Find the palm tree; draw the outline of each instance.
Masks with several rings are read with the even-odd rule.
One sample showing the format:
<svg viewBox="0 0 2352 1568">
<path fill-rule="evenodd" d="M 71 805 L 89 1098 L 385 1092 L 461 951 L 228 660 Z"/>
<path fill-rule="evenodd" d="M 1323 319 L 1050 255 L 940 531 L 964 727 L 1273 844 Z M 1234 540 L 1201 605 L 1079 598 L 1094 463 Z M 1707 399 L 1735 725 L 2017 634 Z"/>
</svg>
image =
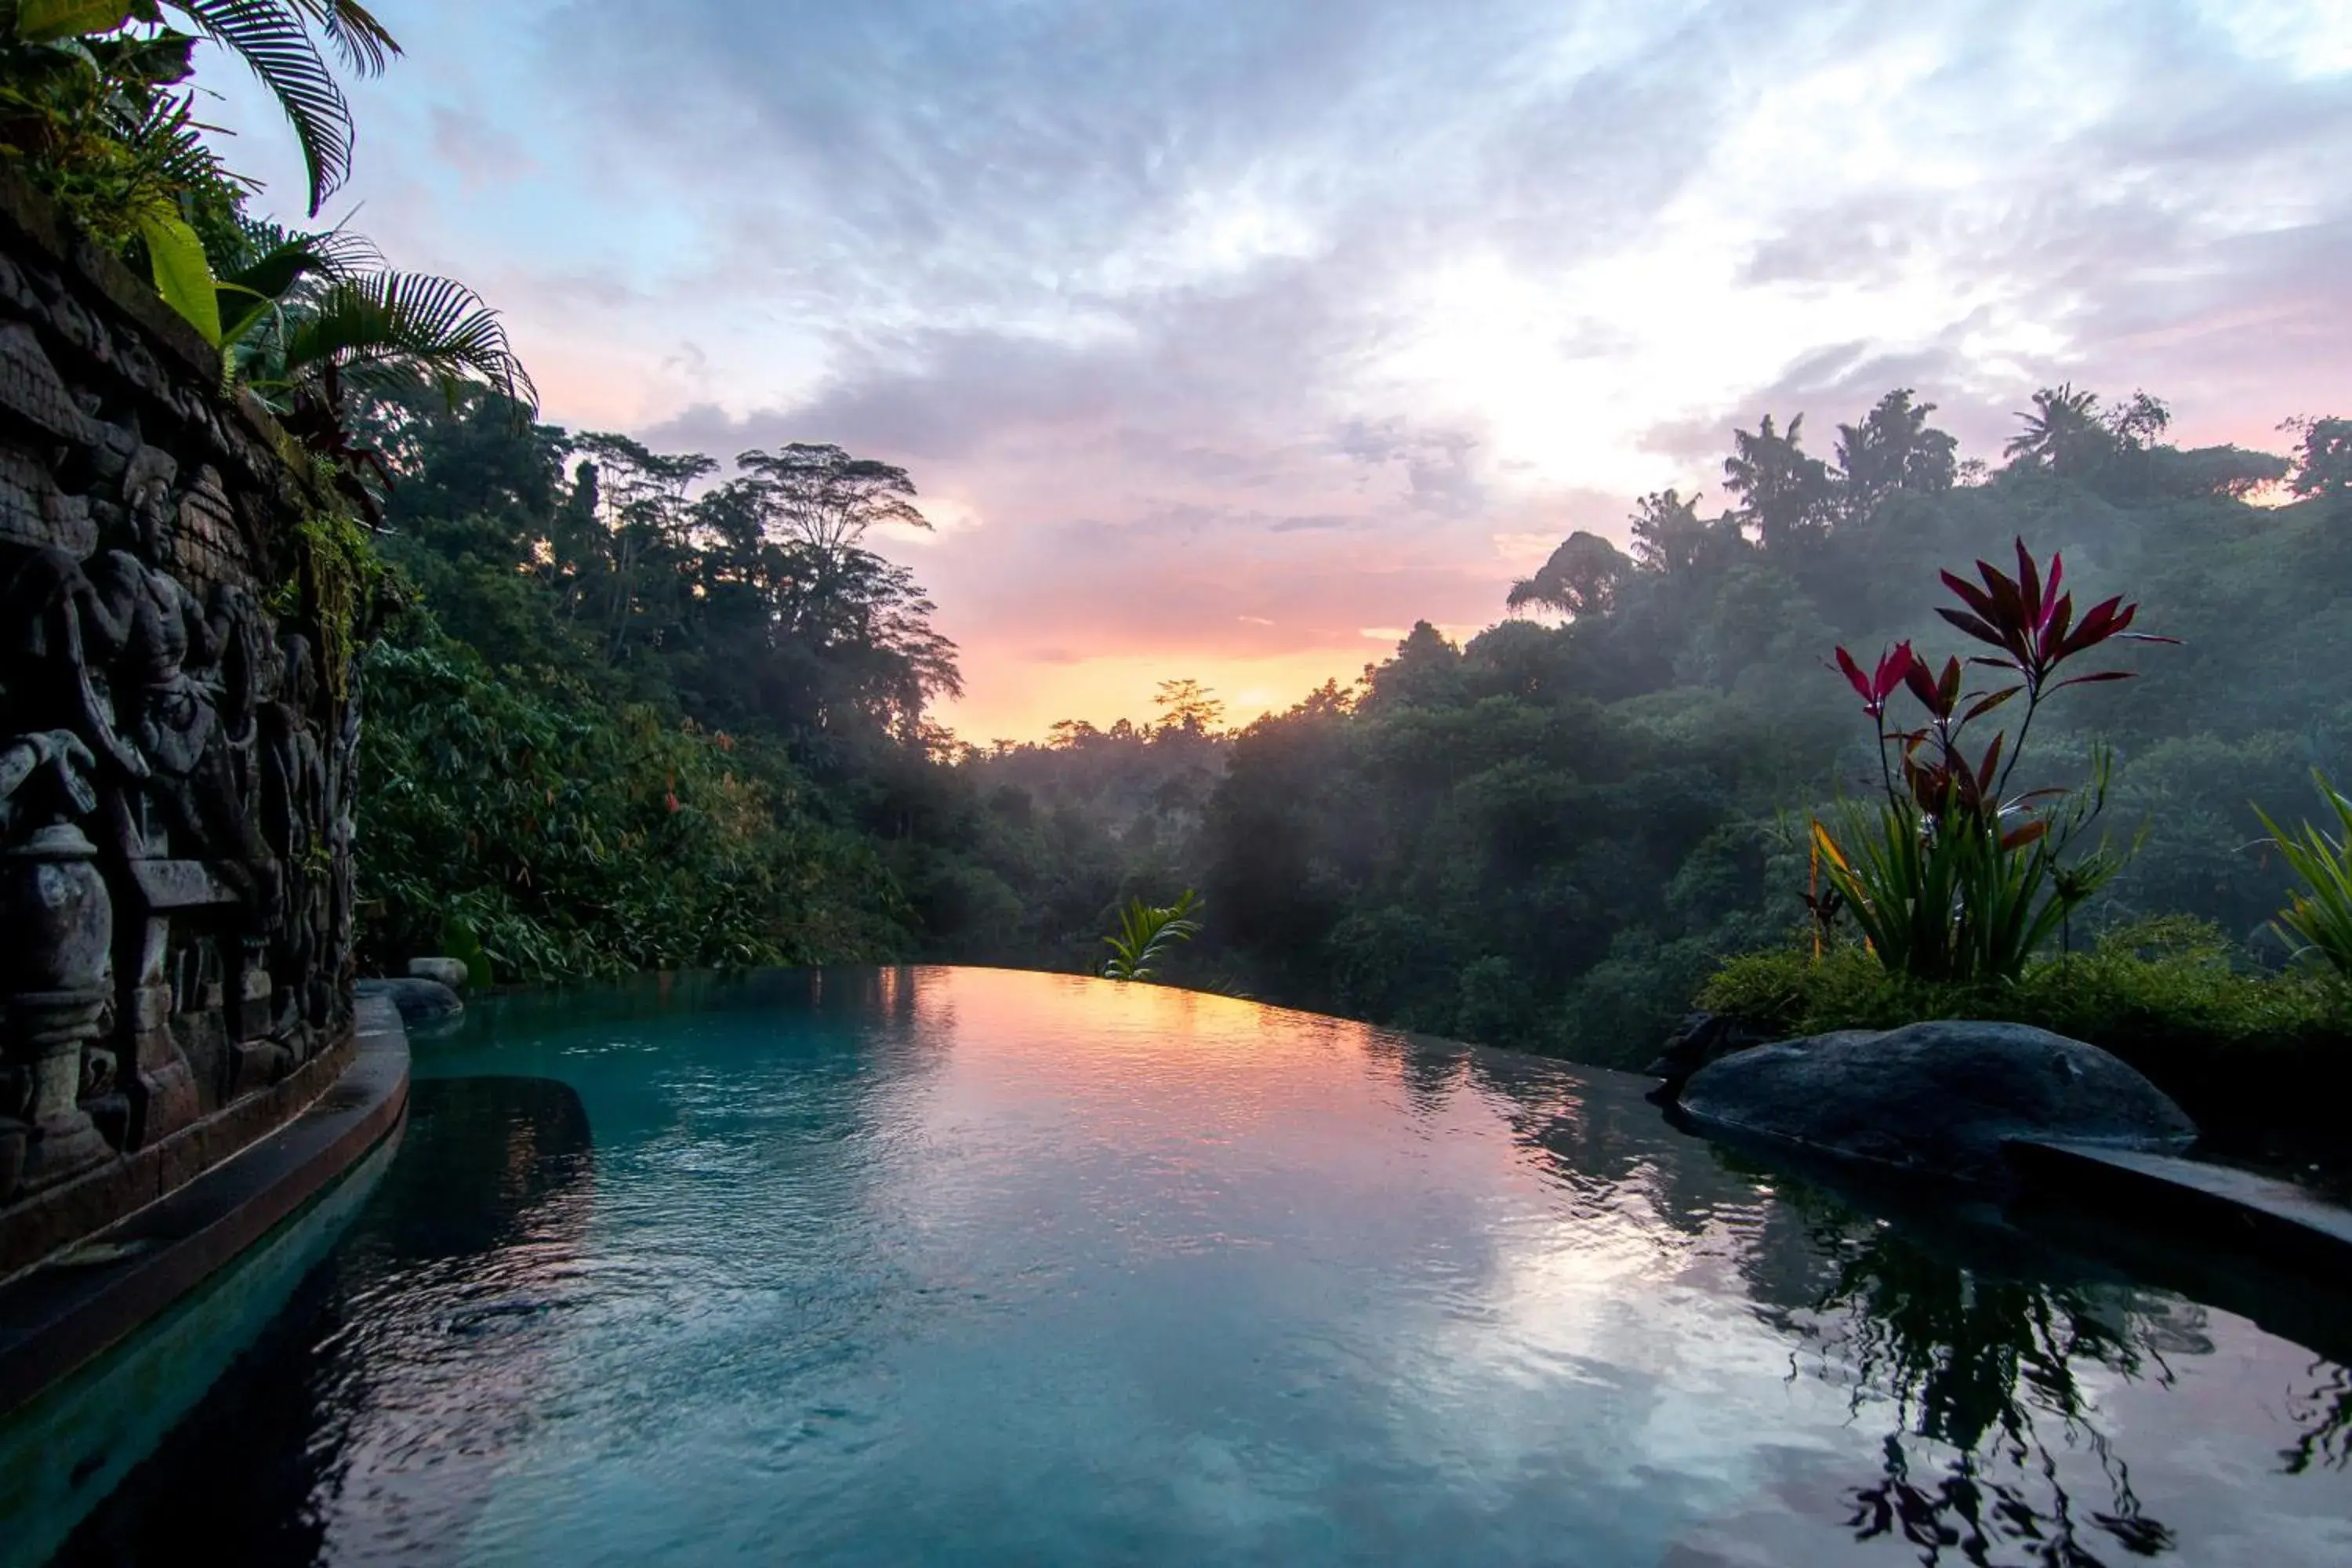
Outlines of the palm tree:
<svg viewBox="0 0 2352 1568">
<path fill-rule="evenodd" d="M 1935 494 L 1951 489 L 1957 479 L 1957 441 L 1949 434 L 1927 425 L 1937 405 L 1931 403 L 1914 404 L 1912 388 L 1902 388 L 1886 394 L 1858 425 L 1839 425 L 1835 447 L 1838 469 L 1843 479 L 1846 517 L 1853 521 L 1867 518 L 1887 496 L 1899 490 Z"/>
<path fill-rule="evenodd" d="M 1724 462 L 1724 489 L 1741 498 L 1743 521 L 1754 523 L 1766 551 L 1777 551 L 1826 532 L 1832 489 L 1826 463 L 1801 451 L 1802 413 L 1791 417 L 1784 433 L 1776 430 L 1772 416 L 1766 414 L 1755 433 L 1734 429 L 1734 455 Z"/>
<path fill-rule="evenodd" d="M 1631 556 L 1635 566 L 1643 571 L 1668 575 L 1719 568 L 1729 563 L 1743 546 L 1735 518 L 1702 519 L 1697 514 L 1697 497 L 1684 498 L 1675 489 L 1639 497 L 1630 521 Z"/>
<path fill-rule="evenodd" d="M 2037 391 L 2032 396 L 2033 411 L 2017 414 L 2024 427 L 2005 444 L 2002 455 L 2011 460 L 2063 474 L 2072 475 L 2106 453 L 2113 441 L 2099 416 L 2099 399 L 2094 392 L 2074 390 L 2068 383 Z"/>
</svg>

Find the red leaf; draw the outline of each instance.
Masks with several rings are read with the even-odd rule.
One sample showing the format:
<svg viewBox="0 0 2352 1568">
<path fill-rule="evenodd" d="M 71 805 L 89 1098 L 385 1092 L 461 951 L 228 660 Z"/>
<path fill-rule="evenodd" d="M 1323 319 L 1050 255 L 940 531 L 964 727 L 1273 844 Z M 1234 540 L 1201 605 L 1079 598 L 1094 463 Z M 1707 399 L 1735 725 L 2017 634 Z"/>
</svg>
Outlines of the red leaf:
<svg viewBox="0 0 2352 1568">
<path fill-rule="evenodd" d="M 1979 792 L 1989 791 L 1991 787 L 2006 737 L 2005 733 L 1997 734 L 1985 754 L 1978 773 Z"/>
<path fill-rule="evenodd" d="M 1988 563 L 1979 560 L 1977 564 L 1996 613 L 1990 619 L 2006 630 L 2021 629 L 2029 624 L 2029 617 L 2024 614 L 2020 586 Z"/>
<path fill-rule="evenodd" d="M 2055 651 L 2063 646 L 2072 619 L 2073 606 L 2071 595 L 2065 595 L 2053 604 L 2044 617 L 2044 622 L 2039 637 L 2038 650 L 2044 661 L 2052 661 L 2060 655 Z"/>
<path fill-rule="evenodd" d="M 1874 692 L 1881 702 L 1890 696 L 1918 663 L 1908 640 L 1898 644 L 1883 655 L 1874 677 Z"/>
<path fill-rule="evenodd" d="M 1948 709 L 1940 704 L 1938 689 L 1925 661 L 1916 661 L 1906 672 L 1906 681 L 1913 696 L 1932 713 L 1940 718 L 1948 716 Z"/>
<path fill-rule="evenodd" d="M 2085 613 L 2073 633 L 2073 640 L 2077 648 L 2091 646 L 2127 624 L 2129 611 L 2125 611 L 2118 616 L 2124 603 L 2119 595 L 2099 603 Z"/>
<path fill-rule="evenodd" d="M 1948 571 L 1940 572 L 1941 581 L 1978 616 L 1986 621 L 1998 620 L 1999 613 L 1992 599 L 1976 586 Z M 1953 613 L 1948 610 L 1943 613 L 1948 616 Z"/>
<path fill-rule="evenodd" d="M 1939 616 L 1971 637 L 1996 647 L 2005 646 L 2003 637 L 1983 620 L 1962 611 L 1944 607 L 1937 610 Z"/>
<path fill-rule="evenodd" d="M 2073 685 L 2135 679 L 2135 672 L 2120 670 L 2110 670 L 2070 678 L 2056 684 L 2051 689 L 2054 691 Z"/>
<path fill-rule="evenodd" d="M 1911 770 L 1910 782 L 1914 797 L 1922 809 L 1932 815 L 1939 815 L 1950 796 L 1951 776 L 1948 771 L 1939 766 L 1925 766 Z"/>
<path fill-rule="evenodd" d="M 2019 584 L 2024 624 L 2038 628 L 2042 619 L 2043 599 L 2040 575 L 2034 561 L 2020 535 L 2013 541 L 2019 565 Z"/>
<path fill-rule="evenodd" d="M 1963 723 L 1970 721 L 1999 708 L 2023 689 L 2022 686 L 2012 685 L 1984 698 L 1973 705 L 1963 717 Z"/>
<path fill-rule="evenodd" d="M 2005 851 L 2012 850 L 2039 840 L 2049 832 L 2049 824 L 2046 819 L 2036 819 L 2011 831 L 2000 839 L 2000 847 Z"/>
<path fill-rule="evenodd" d="M 1857 693 L 1867 701 L 1872 698 L 1871 683 L 1846 648 L 1841 646 L 1834 649 L 1835 663 Z"/>
</svg>

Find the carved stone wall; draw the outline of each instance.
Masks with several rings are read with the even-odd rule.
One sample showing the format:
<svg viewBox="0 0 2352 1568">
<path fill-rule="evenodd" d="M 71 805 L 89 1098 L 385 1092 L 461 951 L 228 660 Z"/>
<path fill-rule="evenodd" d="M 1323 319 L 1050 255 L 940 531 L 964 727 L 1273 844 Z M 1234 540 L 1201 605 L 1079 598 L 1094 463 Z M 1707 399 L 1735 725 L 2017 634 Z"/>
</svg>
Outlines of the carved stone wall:
<svg viewBox="0 0 2352 1568">
<path fill-rule="evenodd" d="M 347 1047 L 352 1015 L 352 782 L 358 719 L 346 670 L 328 664 L 349 637 L 323 635 L 306 531 L 332 503 L 284 453 L 285 437 L 249 397 L 224 396 L 220 358 L 140 279 L 57 223 L 40 198 L 0 179 L 0 1274 L 15 1269 L 184 1181 L 296 1111 Z"/>
</svg>

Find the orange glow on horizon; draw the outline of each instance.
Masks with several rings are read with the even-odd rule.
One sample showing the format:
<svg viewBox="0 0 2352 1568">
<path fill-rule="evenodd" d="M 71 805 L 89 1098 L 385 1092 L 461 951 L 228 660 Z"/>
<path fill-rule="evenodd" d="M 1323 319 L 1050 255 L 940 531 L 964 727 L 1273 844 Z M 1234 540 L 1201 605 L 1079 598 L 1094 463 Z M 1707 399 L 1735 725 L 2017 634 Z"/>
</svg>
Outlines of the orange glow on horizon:
<svg viewBox="0 0 2352 1568">
<path fill-rule="evenodd" d="M 931 715 L 966 741 L 984 746 L 993 740 L 1043 741 L 1057 721 L 1075 718 L 1105 729 L 1122 717 L 1142 725 L 1158 717 L 1153 700 L 1161 680 L 1196 679 L 1224 704 L 1226 725 L 1238 727 L 1266 712 L 1287 710 L 1329 679 L 1351 687 L 1367 665 L 1384 659 L 1394 650 L 1391 642 L 1362 637 L 1347 646 L 1264 656 L 1238 656 L 1180 651 L 1110 655 L 1062 664 L 965 650 L 966 696 L 941 706 Z"/>
</svg>

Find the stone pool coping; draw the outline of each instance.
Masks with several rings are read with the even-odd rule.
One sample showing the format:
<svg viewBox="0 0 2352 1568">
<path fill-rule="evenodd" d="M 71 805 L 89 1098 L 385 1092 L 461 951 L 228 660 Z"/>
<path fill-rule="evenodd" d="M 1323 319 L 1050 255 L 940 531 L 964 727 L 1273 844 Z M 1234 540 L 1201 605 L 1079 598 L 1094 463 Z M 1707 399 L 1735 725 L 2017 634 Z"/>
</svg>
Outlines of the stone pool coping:
<svg viewBox="0 0 2352 1568">
<path fill-rule="evenodd" d="M 2243 1247 L 2276 1261 L 2352 1283 L 2352 1212 L 2323 1201 L 2299 1186 L 2234 1168 L 2181 1157 L 2049 1140 L 2011 1139 L 2002 1146 L 2007 1159 L 2029 1183 L 2071 1193 L 2087 1192 L 2143 1205 L 2161 1205 L 2163 1216 L 2215 1240 Z"/>
<path fill-rule="evenodd" d="M 295 1118 L 189 1182 L 92 1236 L 0 1284 L 0 1416 L 17 1409 L 100 1355 L 255 1243 L 366 1154 L 400 1125 L 407 1108 L 410 1068 L 408 1038 L 394 1008 L 382 998 L 362 997 L 358 1002 L 350 1065 Z"/>
</svg>

